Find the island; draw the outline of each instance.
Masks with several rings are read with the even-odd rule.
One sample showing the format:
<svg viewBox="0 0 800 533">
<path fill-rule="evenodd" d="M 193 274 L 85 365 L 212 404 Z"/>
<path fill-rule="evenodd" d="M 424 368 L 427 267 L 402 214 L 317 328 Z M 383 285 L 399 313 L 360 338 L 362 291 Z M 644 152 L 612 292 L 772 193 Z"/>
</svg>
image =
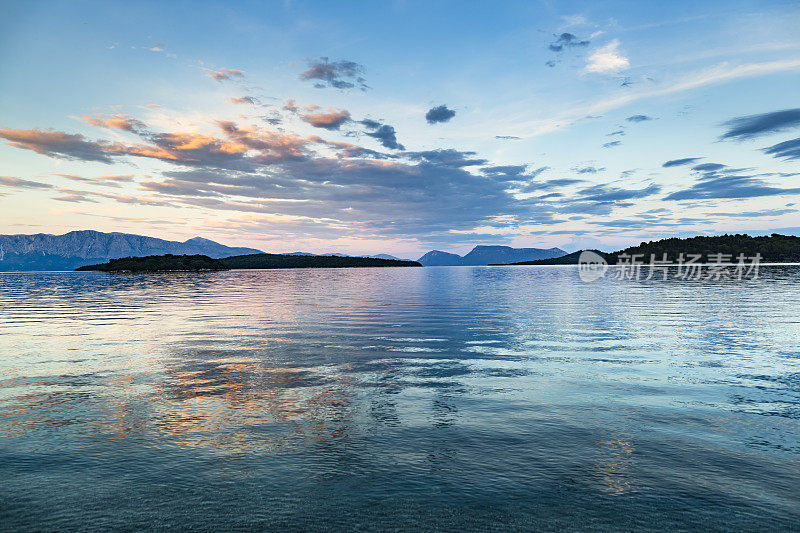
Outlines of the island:
<svg viewBox="0 0 800 533">
<path fill-rule="evenodd" d="M 728 234 L 717 236 L 699 236 L 688 238 L 670 238 L 646 242 L 614 252 L 606 253 L 595 250 L 590 250 L 605 258 L 609 264 L 617 264 L 619 255 L 629 257 L 636 255 L 648 262 L 652 254 L 658 261 L 666 254 L 667 260 L 676 261 L 680 255 L 700 254 L 705 261 L 713 254 L 729 254 L 734 261 L 740 253 L 750 258 L 760 253 L 760 263 L 800 263 L 800 237 L 776 234 L 755 237 L 744 234 Z M 556 258 L 492 265 L 495 266 L 518 265 L 561 265 L 578 264 L 582 250 Z"/>
<path fill-rule="evenodd" d="M 146 272 L 219 271 L 237 269 L 276 269 L 299 268 L 344 268 L 367 267 L 422 267 L 417 261 L 396 260 L 367 257 L 333 256 L 309 256 L 257 253 L 216 259 L 203 255 L 175 255 L 171 254 L 113 259 L 105 263 L 78 267 L 75 271 L 128 272 Z"/>
<path fill-rule="evenodd" d="M 180 255 L 167 254 L 141 257 L 128 257 L 112 259 L 105 263 L 78 267 L 75 271 L 132 272 L 205 271 L 217 271 L 230 269 L 219 259 L 214 259 L 205 255 Z"/>
</svg>

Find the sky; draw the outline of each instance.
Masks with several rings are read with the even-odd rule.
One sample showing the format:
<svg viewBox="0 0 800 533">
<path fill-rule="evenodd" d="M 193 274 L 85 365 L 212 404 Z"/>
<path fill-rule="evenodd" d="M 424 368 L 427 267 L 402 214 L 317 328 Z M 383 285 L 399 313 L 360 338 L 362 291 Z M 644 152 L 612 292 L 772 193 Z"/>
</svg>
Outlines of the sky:
<svg viewBox="0 0 800 533">
<path fill-rule="evenodd" d="M 419 255 L 433 248 L 462 254 L 478 244 L 613 250 L 650 239 L 736 232 L 800 234 L 800 3 L 767 1 L 415 2 L 195 2 L 0 2 L 0 234 L 61 233 L 81 229 L 124 232 L 181 240 L 200 235 L 227 244 L 280 252 Z"/>
</svg>

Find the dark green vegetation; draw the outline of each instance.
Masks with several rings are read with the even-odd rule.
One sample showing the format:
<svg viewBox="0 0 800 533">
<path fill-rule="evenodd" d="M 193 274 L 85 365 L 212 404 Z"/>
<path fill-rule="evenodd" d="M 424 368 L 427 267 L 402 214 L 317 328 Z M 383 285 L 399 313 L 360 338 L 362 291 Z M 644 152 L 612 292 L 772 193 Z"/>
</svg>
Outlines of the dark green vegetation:
<svg viewBox="0 0 800 533">
<path fill-rule="evenodd" d="M 417 267 L 422 265 L 415 261 L 394 260 L 365 257 L 315 256 L 304 256 L 273 254 L 262 253 L 229 257 L 221 260 L 230 269 L 265 269 L 288 268 L 337 268 L 360 267 Z"/>
<path fill-rule="evenodd" d="M 182 271 L 226 270 L 230 268 L 218 259 L 213 259 L 204 255 L 177 255 L 168 254 L 159 256 L 130 257 L 111 259 L 108 263 L 78 267 L 75 271 L 94 271 L 117 272 L 125 271 L 134 272 Z"/>
<path fill-rule="evenodd" d="M 699 236 L 685 239 L 671 238 L 643 243 L 637 246 L 608 254 L 610 263 L 616 263 L 616 257 L 623 253 L 628 255 L 643 254 L 645 260 L 649 260 L 651 253 L 659 261 L 666 252 L 668 260 L 676 261 L 681 253 L 688 254 L 701 254 L 703 260 L 708 260 L 709 254 L 731 254 L 733 261 L 740 254 L 751 257 L 759 253 L 761 257 L 761 262 L 800 262 L 800 237 L 775 234 L 768 236 L 751 237 L 745 234 L 726 234 L 719 236 Z"/>
<path fill-rule="evenodd" d="M 107 263 L 78 267 L 76 271 L 135 272 L 183 271 L 225 270 L 232 269 L 268 269 L 291 268 L 324 268 L 422 266 L 420 263 L 413 261 L 391 260 L 374 258 L 327 256 L 303 256 L 260 253 L 236 256 L 216 260 L 204 255 L 168 255 L 139 257 L 129 257 L 111 260 Z"/>
<path fill-rule="evenodd" d="M 605 257 L 610 264 L 616 264 L 618 256 L 622 254 L 642 256 L 636 259 L 648 263 L 652 253 L 658 261 L 666 254 L 667 261 L 677 262 L 680 255 L 701 254 L 703 262 L 709 260 L 709 255 L 719 253 L 731 255 L 730 261 L 736 261 L 739 254 L 743 254 L 748 258 L 760 253 L 762 262 L 774 262 L 781 263 L 800 262 L 800 237 L 776 234 L 754 237 L 744 234 L 726 234 L 719 236 L 700 236 L 688 238 L 671 238 L 641 243 L 640 245 L 609 253 L 591 250 Z M 577 264 L 581 250 L 558 258 L 512 263 L 514 265 L 544 265 Z"/>
</svg>

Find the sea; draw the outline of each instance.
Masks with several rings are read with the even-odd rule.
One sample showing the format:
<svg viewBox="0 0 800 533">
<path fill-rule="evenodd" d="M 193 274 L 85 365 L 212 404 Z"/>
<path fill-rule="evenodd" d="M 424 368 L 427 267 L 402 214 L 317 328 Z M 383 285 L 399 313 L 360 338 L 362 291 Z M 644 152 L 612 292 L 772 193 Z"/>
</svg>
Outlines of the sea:
<svg viewBox="0 0 800 533">
<path fill-rule="evenodd" d="M 174 529 L 197 531 L 768 531 L 800 529 L 800 266 L 763 266 L 756 280 L 633 280 L 609 276 L 585 283 L 575 266 L 302 269 L 154 274 L 42 272 L 0 274 L 0 531 L 141 531 Z"/>
</svg>

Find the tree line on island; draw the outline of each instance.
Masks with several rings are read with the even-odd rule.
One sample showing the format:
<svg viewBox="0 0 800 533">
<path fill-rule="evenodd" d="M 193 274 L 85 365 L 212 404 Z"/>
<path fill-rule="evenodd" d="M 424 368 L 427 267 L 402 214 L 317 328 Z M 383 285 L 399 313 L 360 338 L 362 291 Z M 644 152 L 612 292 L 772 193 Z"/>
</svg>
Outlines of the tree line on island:
<svg viewBox="0 0 800 533">
<path fill-rule="evenodd" d="M 78 267 L 75 271 L 132 272 L 204 271 L 217 271 L 237 269 L 275 269 L 298 268 L 345 268 L 368 267 L 422 267 L 417 261 L 396 260 L 367 257 L 333 256 L 315 256 L 261 253 L 235 256 L 217 259 L 202 255 L 165 255 L 112 259 L 105 263 Z"/>
<path fill-rule="evenodd" d="M 717 236 L 699 236 L 688 238 L 670 238 L 646 242 L 614 252 L 607 253 L 596 250 L 590 250 L 605 258 L 609 264 L 617 264 L 621 258 L 628 261 L 635 256 L 641 261 L 649 263 L 651 256 L 656 260 L 662 260 L 666 255 L 666 259 L 675 263 L 682 254 L 686 257 L 699 254 L 704 262 L 717 254 L 725 254 L 734 262 L 741 253 L 748 259 L 759 254 L 761 262 L 785 263 L 800 263 L 800 237 L 783 235 L 775 233 L 769 236 L 760 236 L 754 237 L 744 234 L 728 234 Z M 556 258 L 510 263 L 504 265 L 561 265 L 578 264 L 582 250 Z"/>
</svg>

